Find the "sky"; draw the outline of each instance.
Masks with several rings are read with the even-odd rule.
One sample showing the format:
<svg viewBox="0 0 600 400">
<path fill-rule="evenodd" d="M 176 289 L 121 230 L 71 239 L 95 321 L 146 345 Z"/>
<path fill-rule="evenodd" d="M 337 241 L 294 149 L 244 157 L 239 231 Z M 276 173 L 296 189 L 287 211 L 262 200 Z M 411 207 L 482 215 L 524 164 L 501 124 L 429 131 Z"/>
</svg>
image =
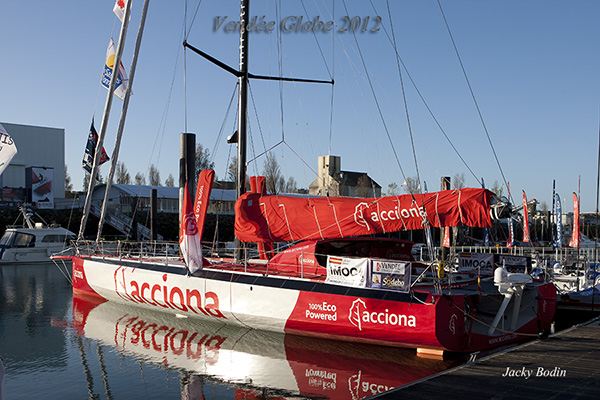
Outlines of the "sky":
<svg viewBox="0 0 600 400">
<path fill-rule="evenodd" d="M 509 183 L 514 200 L 520 204 L 522 193 L 551 207 L 553 180 L 563 201 L 563 212 L 572 212 L 572 192 L 580 191 L 582 212 L 596 210 L 600 100 L 600 2 L 593 0 L 504 0 L 500 1 L 440 0 L 443 15 L 436 0 L 401 0 L 387 1 L 325 0 L 256 0 L 250 5 L 250 16 L 274 25 L 272 32 L 250 32 L 250 73 L 336 81 L 334 85 L 252 81 L 249 110 L 248 175 L 262 174 L 267 149 L 273 152 L 286 179 L 293 176 L 299 188 L 307 188 L 316 177 L 318 156 L 330 154 L 341 156 L 342 170 L 368 173 L 386 191 L 391 183 L 399 184 L 417 175 L 430 192 L 439 189 L 441 176 L 464 176 L 465 186 L 480 187 L 482 178 L 488 188 Z M 197 142 L 210 152 L 218 179 L 227 179 L 227 168 L 236 150 L 225 138 L 236 130 L 236 105 L 229 106 L 237 84 L 233 76 L 181 46 L 183 40 L 237 69 L 239 53 L 238 34 L 227 30 L 227 22 L 240 18 L 238 1 L 165 1 L 151 0 L 119 157 L 133 177 L 138 171 L 147 177 L 150 164 L 158 167 L 163 183 L 170 174 L 178 181 L 180 132 L 195 132 Z M 48 2 L 50 1 L 0 1 L 0 122 L 65 128 L 65 161 L 75 189 L 81 191 L 84 174 L 81 163 L 92 116 L 99 131 L 108 92 L 99 85 L 110 37 L 117 43 L 121 24 L 112 11 L 114 0 Z M 129 72 L 143 1 L 135 0 L 122 61 Z M 114 98 L 104 145 L 111 156 L 123 101 Z M 301 15 L 305 21 L 333 22 L 331 31 L 286 32 Z M 359 29 L 343 29 L 346 21 L 354 22 Z M 100 172 L 106 178 L 109 166 L 105 163 Z M 227 21 L 216 29 L 217 19 Z"/>
</svg>

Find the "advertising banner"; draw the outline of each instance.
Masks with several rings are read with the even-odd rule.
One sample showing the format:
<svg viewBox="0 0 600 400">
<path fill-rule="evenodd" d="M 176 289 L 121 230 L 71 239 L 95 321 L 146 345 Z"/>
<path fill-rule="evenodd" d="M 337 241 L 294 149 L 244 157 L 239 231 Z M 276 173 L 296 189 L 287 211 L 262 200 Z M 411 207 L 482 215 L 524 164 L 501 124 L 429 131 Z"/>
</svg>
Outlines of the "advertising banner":
<svg viewBox="0 0 600 400">
<path fill-rule="evenodd" d="M 368 283 L 368 287 L 392 290 L 403 292 L 405 293 L 409 291 L 411 279 L 411 264 L 408 262 L 399 262 L 387 261 L 371 260 L 371 265 Z"/>
<path fill-rule="evenodd" d="M 366 258 L 351 258 L 328 256 L 327 263 L 327 274 L 326 283 L 342 284 L 343 285 L 355 287 L 366 287 L 368 265 L 370 260 Z"/>
<path fill-rule="evenodd" d="M 54 168 L 32 167 L 30 169 L 30 177 L 29 177 L 31 184 L 31 199 L 32 203 L 35 203 L 38 209 L 54 209 L 53 177 L 54 173 Z"/>
<path fill-rule="evenodd" d="M 491 276 L 494 272 L 494 254 L 478 253 L 460 253 L 458 259 L 458 273 L 469 273 L 478 274 L 484 276 Z"/>
</svg>

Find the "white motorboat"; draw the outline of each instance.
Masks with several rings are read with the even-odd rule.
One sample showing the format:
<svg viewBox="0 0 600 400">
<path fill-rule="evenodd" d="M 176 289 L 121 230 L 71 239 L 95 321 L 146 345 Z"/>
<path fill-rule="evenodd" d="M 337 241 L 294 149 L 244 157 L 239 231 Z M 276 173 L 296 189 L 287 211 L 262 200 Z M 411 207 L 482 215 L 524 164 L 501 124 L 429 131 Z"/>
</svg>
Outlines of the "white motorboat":
<svg viewBox="0 0 600 400">
<path fill-rule="evenodd" d="M 33 219 L 33 212 L 24 208 L 20 208 L 25 223 L 21 226 L 8 226 L 0 240 L 0 265 L 5 264 L 21 263 L 25 264 L 45 262 L 51 262 L 50 256 L 64 251 L 69 248 L 70 241 L 76 239 L 76 234 L 62 227 L 54 225 L 49 225 L 44 222 L 35 222 Z"/>
</svg>

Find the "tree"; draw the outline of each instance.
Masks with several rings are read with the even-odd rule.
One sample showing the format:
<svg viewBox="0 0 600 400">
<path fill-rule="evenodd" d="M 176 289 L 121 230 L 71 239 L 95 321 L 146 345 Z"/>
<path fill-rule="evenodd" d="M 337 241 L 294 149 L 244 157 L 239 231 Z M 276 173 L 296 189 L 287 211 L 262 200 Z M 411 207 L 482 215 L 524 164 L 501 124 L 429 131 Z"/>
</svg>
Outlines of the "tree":
<svg viewBox="0 0 600 400">
<path fill-rule="evenodd" d="M 90 178 L 90 174 L 86 172 L 85 172 L 83 180 L 83 191 L 87 191 L 88 189 Z M 98 175 L 98 176 L 96 180 L 96 185 L 104 182 L 99 170 Z"/>
<path fill-rule="evenodd" d="M 67 165 L 65 165 L 65 192 L 70 193 L 73 191 L 73 186 L 70 175 L 69 174 L 67 169 Z"/>
<path fill-rule="evenodd" d="M 85 192 L 88 190 L 90 174 L 86 172 L 84 172 L 84 176 L 82 186 L 83 184 L 83 191 Z"/>
<path fill-rule="evenodd" d="M 452 185 L 454 189 L 461 189 L 465 187 L 465 174 L 463 173 L 459 173 L 461 174 L 455 173 L 453 179 L 453 185 Z"/>
<path fill-rule="evenodd" d="M 134 184 L 137 185 L 146 185 L 146 179 L 143 173 L 137 172 L 134 179 Z"/>
<path fill-rule="evenodd" d="M 126 167 L 124 163 L 122 162 L 118 162 L 116 166 L 116 183 L 119 184 L 131 184 L 131 179 Z"/>
<path fill-rule="evenodd" d="M 195 159 L 195 176 L 197 177 L 201 171 L 206 169 L 210 169 L 214 170 L 215 166 L 214 162 L 211 161 L 210 153 L 208 149 L 204 149 L 202 145 L 198 144 L 196 148 Z"/>
<path fill-rule="evenodd" d="M 285 185 L 285 192 L 288 193 L 297 193 L 298 187 L 297 189 L 297 184 L 294 178 L 293 177 L 289 177 L 287 182 Z"/>
<path fill-rule="evenodd" d="M 175 182 L 174 178 L 172 174 L 169 174 L 168 178 L 165 181 L 165 186 L 169 187 L 173 187 L 175 186 Z"/>
<path fill-rule="evenodd" d="M 388 188 L 386 194 L 384 195 L 389 196 L 394 196 L 400 194 L 400 189 L 396 183 L 392 182 L 393 183 L 388 184 Z"/>
<path fill-rule="evenodd" d="M 499 200 L 502 196 L 503 192 L 503 187 L 501 187 L 497 180 L 496 180 L 490 189 L 493 193 L 495 193 Z"/>
<path fill-rule="evenodd" d="M 152 165 L 151 163 L 149 170 L 149 182 L 151 186 L 161 186 L 160 175 L 160 173 L 153 163 Z"/>
<path fill-rule="evenodd" d="M 547 201 L 542 201 L 540 204 L 539 209 L 540 207 L 540 211 L 545 212 L 549 211 L 549 208 L 547 203 L 545 202 Z"/>
<path fill-rule="evenodd" d="M 237 180 L 237 156 L 234 156 L 234 157 L 228 167 L 227 177 L 228 181 L 232 182 L 236 182 Z"/>
<path fill-rule="evenodd" d="M 420 186 L 418 180 L 414 177 L 407 177 L 403 185 L 404 187 L 405 192 L 409 194 L 416 194 L 420 192 Z"/>
<path fill-rule="evenodd" d="M 275 194 L 282 193 L 285 189 L 285 180 L 282 175 L 281 171 L 274 154 L 270 152 L 268 152 L 264 164 L 264 174 L 268 193 Z"/>
</svg>

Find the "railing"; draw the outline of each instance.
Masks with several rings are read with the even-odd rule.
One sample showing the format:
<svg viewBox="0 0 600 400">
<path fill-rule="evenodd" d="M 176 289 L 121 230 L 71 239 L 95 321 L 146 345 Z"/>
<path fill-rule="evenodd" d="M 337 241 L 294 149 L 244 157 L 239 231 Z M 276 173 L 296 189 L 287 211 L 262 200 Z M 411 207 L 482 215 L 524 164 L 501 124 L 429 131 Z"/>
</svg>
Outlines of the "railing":
<svg viewBox="0 0 600 400">
<path fill-rule="evenodd" d="M 455 246 L 450 250 L 456 254 L 463 252 L 479 253 L 508 254 L 523 256 L 539 257 L 543 259 L 548 259 L 562 263 L 568 259 L 572 259 L 578 256 L 582 257 L 586 257 L 589 262 L 596 263 L 600 262 L 600 248 L 582 248 L 578 249 L 565 247 L 553 249 L 550 247 L 529 247 L 521 246 L 510 249 L 506 247 L 464 246 Z M 429 261 L 432 259 L 427 248 L 423 247 L 418 250 L 417 254 L 413 254 L 417 261 Z M 439 247 L 434 247 L 433 259 L 439 259 L 441 251 Z"/>
<path fill-rule="evenodd" d="M 147 241 L 143 242 L 121 241 L 80 241 L 72 243 L 77 255 L 87 255 L 106 256 L 124 258 L 176 258 L 180 257 L 179 246 L 177 242 L 169 242 Z"/>
</svg>

